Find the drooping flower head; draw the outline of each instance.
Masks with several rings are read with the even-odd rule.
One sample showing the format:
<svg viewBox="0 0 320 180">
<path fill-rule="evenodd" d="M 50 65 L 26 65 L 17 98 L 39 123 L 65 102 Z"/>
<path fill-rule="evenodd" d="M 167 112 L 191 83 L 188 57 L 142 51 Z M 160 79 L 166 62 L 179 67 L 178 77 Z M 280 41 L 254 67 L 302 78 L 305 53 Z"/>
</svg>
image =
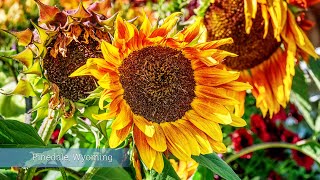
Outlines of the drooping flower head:
<svg viewBox="0 0 320 180">
<path fill-rule="evenodd" d="M 207 10 L 204 20 L 208 32 L 207 36 L 208 40 L 212 40 L 230 37 L 234 38 L 234 44 L 229 44 L 221 48 L 240 55 L 234 58 L 228 57 L 224 63 L 228 68 L 241 71 L 241 80 L 248 82 L 253 86 L 252 94 L 256 97 L 256 104 L 261 110 L 264 116 L 268 113 L 271 116 L 279 111 L 281 106 L 285 107 L 289 99 L 293 75 L 295 74 L 294 67 L 296 58 L 304 57 L 307 55 L 317 56 L 312 45 L 303 31 L 297 24 L 294 15 L 290 10 L 286 1 L 282 0 L 269 0 L 265 1 L 247 0 L 216 0 Z"/>
<path fill-rule="evenodd" d="M 68 77 L 71 73 L 86 62 L 86 59 L 93 57 L 103 57 L 99 45 L 102 40 L 111 41 L 108 32 L 112 32 L 112 19 L 108 13 L 110 6 L 110 1 L 105 1 L 94 3 L 85 9 L 80 1 L 80 3 L 77 9 L 60 11 L 57 7 L 46 5 L 36 0 L 39 8 L 39 15 L 38 24 L 31 22 L 35 28 L 34 32 L 28 29 L 21 32 L 10 32 L 18 38 L 19 44 L 25 46 L 25 50 L 18 54 L 11 57 L 17 60 L 25 65 L 25 74 L 34 74 L 38 75 L 38 84 L 42 83 L 44 86 L 42 95 L 46 94 L 49 88 L 57 94 L 54 101 L 58 102 L 62 98 L 75 102 L 89 95 L 86 93 L 92 91 L 96 88 L 96 80 L 92 76 L 72 78 Z M 26 88 L 22 86 L 18 88 Z"/>
<path fill-rule="evenodd" d="M 228 95 L 250 88 L 250 85 L 236 81 L 239 76 L 239 72 L 229 71 L 218 65 L 226 56 L 234 56 L 236 55 L 216 48 L 224 44 L 232 43 L 232 38 L 202 43 L 197 43 L 197 38 L 200 33 L 200 18 L 194 24 L 175 34 L 171 34 L 179 18 L 177 12 L 166 18 L 160 27 L 152 28 L 149 20 L 144 16 L 143 22 L 140 29 L 118 16 L 115 23 L 115 32 L 112 44 L 104 41 L 100 44 L 104 58 L 90 58 L 85 65 L 74 72 L 71 76 L 91 75 L 98 79 L 98 84 L 104 89 L 99 100 L 100 109 L 106 109 L 104 114 L 93 115 L 96 119 L 107 120 L 115 118 L 111 126 L 112 130 L 109 140 L 110 147 L 114 148 L 120 145 L 132 131 L 133 140 L 143 162 L 149 169 L 153 168 L 160 173 L 164 169 L 162 153 L 167 150 L 180 160 L 189 161 L 192 155 L 197 155 L 215 152 L 223 153 L 227 150 L 222 141 L 222 134 L 219 124 L 229 124 L 235 126 L 245 126 L 245 121 L 233 114 L 233 106 L 239 102 Z"/>
<path fill-rule="evenodd" d="M 59 134 L 60 138 L 72 125 L 76 123 L 76 118 L 74 115 L 77 110 L 76 102 L 88 96 L 88 92 L 95 90 L 96 86 L 96 79 L 92 76 L 70 78 L 69 75 L 79 67 L 86 63 L 86 59 L 93 57 L 103 57 L 101 52 L 100 45 L 101 40 L 110 41 L 109 32 L 111 33 L 114 19 L 109 14 L 110 6 L 110 1 L 103 1 L 94 3 L 85 9 L 81 1 L 77 9 L 59 11 L 58 7 L 46 5 L 36 0 L 39 10 L 39 18 L 37 23 L 31 22 L 35 28 L 34 32 L 29 29 L 19 32 L 9 32 L 17 37 L 19 45 L 25 47 L 24 51 L 10 57 L 20 62 L 25 66 L 22 74 L 24 74 L 11 94 L 18 94 L 26 96 L 36 96 L 40 99 L 37 104 L 31 110 L 37 114 L 33 122 L 57 118 L 61 118 L 61 130 Z M 43 122 L 43 127 L 47 124 Z M 54 116 L 55 113 L 59 115 Z"/>
</svg>

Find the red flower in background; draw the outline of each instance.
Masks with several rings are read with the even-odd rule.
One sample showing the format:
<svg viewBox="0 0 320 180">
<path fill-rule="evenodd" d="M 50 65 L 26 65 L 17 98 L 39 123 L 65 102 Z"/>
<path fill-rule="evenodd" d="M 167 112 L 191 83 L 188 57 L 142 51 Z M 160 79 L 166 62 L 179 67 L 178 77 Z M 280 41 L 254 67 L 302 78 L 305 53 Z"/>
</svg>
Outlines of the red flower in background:
<svg viewBox="0 0 320 180">
<path fill-rule="evenodd" d="M 267 179 L 268 180 L 281 180 L 282 179 L 280 175 L 274 171 L 271 171 L 268 176 Z"/>
<path fill-rule="evenodd" d="M 235 132 L 231 134 L 232 144 L 233 146 L 235 151 L 237 152 L 241 150 L 246 147 L 251 146 L 253 143 L 253 138 L 251 134 L 244 128 L 242 128 L 235 131 Z M 252 153 L 241 156 L 241 158 L 243 158 L 250 159 L 252 155 Z"/>
<path fill-rule="evenodd" d="M 284 123 L 288 118 L 289 116 L 295 118 L 297 123 L 303 120 L 303 116 L 299 113 L 295 105 L 290 104 L 289 113 L 282 109 L 270 119 L 271 118 L 262 118 L 262 116 L 255 114 L 251 116 L 251 129 L 261 140 L 265 142 L 269 142 L 280 141 L 290 143 L 296 143 L 301 140 L 297 134 L 288 130 L 284 128 Z M 308 156 L 296 150 L 292 150 L 292 156 L 299 166 L 305 167 L 306 170 L 311 170 L 314 160 Z M 271 149 L 267 150 L 267 155 L 272 158 L 279 160 L 285 159 L 286 155 L 284 149 L 275 148 L 277 149 Z M 273 175 L 272 178 L 277 179 Z"/>
<path fill-rule="evenodd" d="M 293 158 L 299 166 L 306 167 L 304 168 L 308 171 L 310 171 L 313 164 L 314 164 L 314 160 L 308 156 L 298 151 L 294 150 L 292 150 L 292 154 Z"/>
<path fill-rule="evenodd" d="M 278 113 L 277 113 L 270 119 L 272 123 L 273 123 L 278 126 L 279 124 L 280 123 L 284 121 L 288 118 L 288 116 L 286 112 L 282 107 Z"/>
<path fill-rule="evenodd" d="M 262 141 L 267 142 L 271 140 L 271 138 L 267 130 L 267 126 L 264 120 L 260 115 L 256 114 L 255 114 L 251 116 L 251 129 Z"/>
<path fill-rule="evenodd" d="M 55 129 L 51 137 L 51 142 L 57 144 L 63 144 L 64 140 L 63 136 L 58 143 L 58 138 L 60 131 L 60 129 L 56 129 L 56 131 Z"/>
<path fill-rule="evenodd" d="M 298 142 L 300 139 L 298 135 L 290 131 L 285 129 L 285 131 L 284 129 L 280 137 L 283 142 L 294 143 Z"/>
</svg>

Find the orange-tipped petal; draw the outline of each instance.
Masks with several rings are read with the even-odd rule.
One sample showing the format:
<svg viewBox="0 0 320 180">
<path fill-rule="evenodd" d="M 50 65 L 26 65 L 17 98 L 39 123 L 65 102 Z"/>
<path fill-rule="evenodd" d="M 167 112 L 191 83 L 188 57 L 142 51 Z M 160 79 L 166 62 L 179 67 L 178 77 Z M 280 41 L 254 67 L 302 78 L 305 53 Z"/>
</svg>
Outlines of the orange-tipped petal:
<svg viewBox="0 0 320 180">
<path fill-rule="evenodd" d="M 223 124 L 230 124 L 232 121 L 232 119 L 229 111 L 222 105 L 212 102 L 207 102 L 204 100 L 199 98 L 195 98 L 191 104 L 192 108 L 202 117 L 206 119 L 211 120 L 218 123 Z M 193 117 L 193 118 L 197 119 L 194 117 Z"/>
<path fill-rule="evenodd" d="M 111 148 L 115 148 L 121 144 L 127 137 L 131 131 L 132 126 L 130 123 L 128 126 L 124 127 L 124 128 L 119 130 L 115 130 L 113 129 L 110 136 L 109 140 L 109 144 Z"/>
<path fill-rule="evenodd" d="M 155 128 L 153 124 L 145 119 L 144 117 L 138 115 L 134 115 L 133 119 L 135 124 L 145 135 L 149 137 L 153 137 L 153 136 L 155 133 Z"/>
<path fill-rule="evenodd" d="M 17 32 L 13 31 L 9 32 L 10 33 L 17 37 L 18 41 L 18 45 L 23 46 L 27 46 L 31 41 L 33 37 L 33 35 L 32 31 L 28 28 L 28 29 L 21 31 Z"/>
<path fill-rule="evenodd" d="M 151 147 L 157 151 L 162 152 L 163 152 L 167 149 L 166 140 L 164 133 L 161 127 L 157 123 L 153 123 L 153 124 L 155 128 L 155 132 L 153 136 L 152 137 L 148 137 L 147 135 L 146 139 L 148 143 Z"/>
<path fill-rule="evenodd" d="M 149 169 L 151 169 L 153 166 L 155 162 L 156 156 L 156 151 L 150 147 L 143 132 L 139 130 L 140 129 L 135 126 L 133 128 L 133 136 L 135 144 L 138 150 L 140 156 L 143 162 L 147 167 Z"/>
<path fill-rule="evenodd" d="M 35 1 L 37 4 L 39 8 L 39 17 L 38 21 L 41 23 L 48 23 L 54 20 L 55 17 L 60 11 L 57 7 L 53 6 L 46 5 L 41 2 L 42 1 L 36 0 Z"/>
</svg>

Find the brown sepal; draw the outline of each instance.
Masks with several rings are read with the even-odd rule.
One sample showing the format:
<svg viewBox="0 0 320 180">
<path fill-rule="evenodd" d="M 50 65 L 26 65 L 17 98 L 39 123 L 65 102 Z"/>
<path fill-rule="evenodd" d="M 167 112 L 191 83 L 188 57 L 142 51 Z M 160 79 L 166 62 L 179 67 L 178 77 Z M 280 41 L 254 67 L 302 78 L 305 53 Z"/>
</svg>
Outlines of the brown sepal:
<svg viewBox="0 0 320 180">
<path fill-rule="evenodd" d="M 21 31 L 18 32 L 12 31 L 8 33 L 12 34 L 17 37 L 18 41 L 18 45 L 25 46 L 27 46 L 31 41 L 33 37 L 33 35 L 32 31 L 28 28 L 28 29 Z"/>
<path fill-rule="evenodd" d="M 103 0 L 105 1 L 97 2 L 94 3 L 88 7 L 88 10 L 97 14 L 101 14 L 107 17 L 108 10 L 111 8 L 111 1 L 109 0 Z"/>
<path fill-rule="evenodd" d="M 76 18 L 88 18 L 92 16 L 91 13 L 86 10 L 83 5 L 82 1 L 81 0 L 77 10 L 75 10 L 67 11 L 68 15 L 69 15 Z"/>
<path fill-rule="evenodd" d="M 55 19 L 55 17 L 60 11 L 57 7 L 53 6 L 51 6 L 44 4 L 38 0 L 35 0 L 35 1 L 37 4 L 39 8 L 39 17 L 38 21 L 41 23 L 47 23 L 45 24 L 49 23 Z"/>
</svg>

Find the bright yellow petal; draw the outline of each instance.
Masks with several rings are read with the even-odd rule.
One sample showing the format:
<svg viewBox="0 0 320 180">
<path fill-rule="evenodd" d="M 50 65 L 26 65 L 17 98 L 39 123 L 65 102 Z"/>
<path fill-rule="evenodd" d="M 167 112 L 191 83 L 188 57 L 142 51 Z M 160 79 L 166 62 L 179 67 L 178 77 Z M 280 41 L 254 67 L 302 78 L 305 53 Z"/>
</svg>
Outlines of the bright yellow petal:
<svg viewBox="0 0 320 180">
<path fill-rule="evenodd" d="M 115 148 L 121 144 L 126 138 L 129 134 L 131 132 L 132 124 L 130 124 L 124 128 L 120 130 L 112 130 L 109 140 L 109 145 L 111 148 Z"/>
<path fill-rule="evenodd" d="M 164 133 L 161 127 L 157 123 L 153 123 L 153 125 L 155 129 L 154 135 L 152 137 L 148 137 L 147 135 L 146 139 L 148 143 L 151 147 L 157 151 L 162 152 L 164 152 L 167 148 L 166 142 L 166 138 Z"/>
<path fill-rule="evenodd" d="M 109 43 L 105 41 L 102 41 L 101 46 L 102 53 L 106 61 L 115 66 L 115 67 L 119 67 L 121 65 L 121 61 L 118 59 L 120 59 L 119 56 L 119 49 Z"/>
<path fill-rule="evenodd" d="M 119 130 L 125 127 L 129 124 L 132 123 L 132 113 L 130 109 L 127 104 L 123 102 L 121 105 L 120 112 L 117 116 L 113 123 L 112 124 L 111 128 L 117 130 Z"/>
<path fill-rule="evenodd" d="M 209 120 L 207 120 L 201 117 L 191 110 L 192 111 L 188 111 L 186 114 L 187 119 L 198 128 L 212 138 L 217 141 L 222 141 L 223 138 L 221 129 L 219 125 L 219 124 Z"/>
<path fill-rule="evenodd" d="M 150 122 L 143 117 L 138 115 L 134 115 L 133 118 L 135 124 L 145 135 L 149 137 L 153 137 L 153 136 L 155 133 L 155 128 L 153 123 L 151 122 Z"/>
<path fill-rule="evenodd" d="M 188 129 L 190 132 L 196 139 L 199 145 L 201 155 L 202 154 L 207 154 L 212 152 L 212 149 L 210 144 L 207 138 L 206 134 L 196 127 L 190 122 L 186 120 L 181 120 L 177 121 L 177 123 L 181 124 L 179 125 L 184 127 L 184 129 Z"/>
<path fill-rule="evenodd" d="M 152 149 L 148 144 L 145 136 L 142 131 L 141 131 L 135 126 L 134 125 L 133 132 L 133 136 L 135 144 L 138 150 L 140 156 L 143 162 L 147 167 L 149 169 L 151 169 L 153 166 L 155 162 L 156 156 L 157 155 L 155 150 Z"/>
<path fill-rule="evenodd" d="M 228 110 L 222 105 L 215 103 L 211 102 L 207 102 L 203 99 L 195 98 L 191 104 L 192 108 L 202 117 L 209 120 L 219 123 L 224 124 L 229 124 L 233 121 L 232 120 L 231 116 Z M 189 117 L 192 118 L 197 118 L 195 117 Z"/>
<path fill-rule="evenodd" d="M 200 148 L 198 143 L 196 139 L 192 133 L 184 126 L 176 122 L 171 123 L 178 129 L 179 129 L 181 133 L 185 136 L 188 142 L 189 143 L 185 145 L 188 145 L 190 147 L 191 153 L 192 155 L 196 155 L 196 156 L 200 155 Z"/>
<path fill-rule="evenodd" d="M 158 152 L 156 152 L 156 158 L 154 163 L 153 168 L 156 172 L 161 173 L 164 167 L 164 163 L 162 153 Z"/>
<path fill-rule="evenodd" d="M 167 146 L 169 150 L 173 155 L 179 159 L 183 160 L 187 160 L 191 159 L 191 150 L 189 146 L 187 146 L 188 142 L 188 141 L 185 136 L 181 133 L 179 129 L 169 123 L 165 122 L 166 123 L 161 123 L 160 125 L 167 139 Z"/>
</svg>

